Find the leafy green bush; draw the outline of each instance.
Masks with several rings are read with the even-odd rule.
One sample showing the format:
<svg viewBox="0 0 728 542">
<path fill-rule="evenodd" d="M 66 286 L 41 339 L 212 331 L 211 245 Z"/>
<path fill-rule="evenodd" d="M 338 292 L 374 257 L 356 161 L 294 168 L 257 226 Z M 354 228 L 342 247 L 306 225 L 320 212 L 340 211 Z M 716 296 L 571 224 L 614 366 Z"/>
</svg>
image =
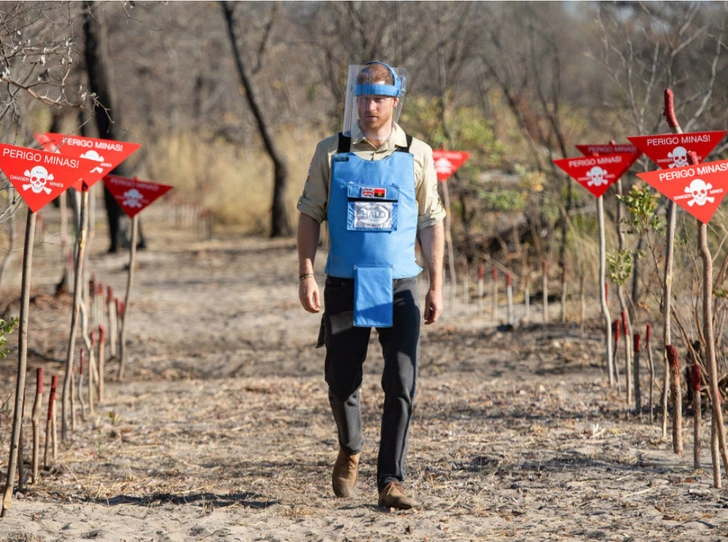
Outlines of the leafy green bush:
<svg viewBox="0 0 728 542">
<path fill-rule="evenodd" d="M 6 335 L 11 334 L 13 330 L 17 327 L 18 323 L 18 318 L 12 318 L 8 323 L 0 317 L 0 358 L 4 358 L 8 356 L 7 339 Z"/>
</svg>

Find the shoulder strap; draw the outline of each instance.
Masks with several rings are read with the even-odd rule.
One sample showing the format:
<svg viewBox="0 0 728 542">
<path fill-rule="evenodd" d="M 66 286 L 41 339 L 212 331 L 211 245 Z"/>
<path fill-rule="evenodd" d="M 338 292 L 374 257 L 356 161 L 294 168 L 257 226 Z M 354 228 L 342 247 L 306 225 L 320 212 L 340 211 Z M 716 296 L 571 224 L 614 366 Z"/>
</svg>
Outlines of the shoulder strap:
<svg viewBox="0 0 728 542">
<path fill-rule="evenodd" d="M 396 151 L 405 152 L 409 153 L 413 138 L 411 135 L 407 134 L 406 137 L 407 145 L 405 148 L 399 147 L 397 147 Z"/>
<path fill-rule="evenodd" d="M 338 142 L 337 153 L 346 153 L 350 152 L 351 141 L 351 137 L 343 135 L 343 133 L 339 132 L 338 137 Z"/>
</svg>

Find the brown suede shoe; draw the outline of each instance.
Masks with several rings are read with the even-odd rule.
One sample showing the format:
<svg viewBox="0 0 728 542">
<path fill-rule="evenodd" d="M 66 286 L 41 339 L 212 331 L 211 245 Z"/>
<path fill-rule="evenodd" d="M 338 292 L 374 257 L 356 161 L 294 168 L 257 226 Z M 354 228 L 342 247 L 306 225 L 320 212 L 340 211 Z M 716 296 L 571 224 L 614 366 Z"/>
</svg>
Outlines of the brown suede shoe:
<svg viewBox="0 0 728 542">
<path fill-rule="evenodd" d="M 340 449 L 332 474 L 332 484 L 335 495 L 340 498 L 352 498 L 355 494 L 355 487 L 358 475 L 358 467 L 360 454 L 350 454 L 345 451 Z"/>
<path fill-rule="evenodd" d="M 399 482 L 389 482 L 379 493 L 378 506 L 383 507 L 394 508 L 404 510 L 410 509 L 414 507 L 414 503 L 413 500 L 405 495 Z"/>
</svg>

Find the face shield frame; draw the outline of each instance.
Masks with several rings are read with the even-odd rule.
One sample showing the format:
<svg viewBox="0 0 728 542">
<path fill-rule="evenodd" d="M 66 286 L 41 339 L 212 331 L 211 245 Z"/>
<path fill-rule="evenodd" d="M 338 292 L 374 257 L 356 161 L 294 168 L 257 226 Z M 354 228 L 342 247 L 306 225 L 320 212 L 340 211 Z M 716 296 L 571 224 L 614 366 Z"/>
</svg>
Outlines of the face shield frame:
<svg viewBox="0 0 728 542">
<path fill-rule="evenodd" d="M 345 108 L 342 129 L 344 135 L 350 136 L 353 128 L 358 125 L 359 118 L 356 97 L 360 95 L 373 94 L 396 97 L 400 100 L 393 113 L 393 122 L 398 122 L 402 109 L 406 92 L 407 72 L 405 68 L 392 67 L 382 62 L 372 61 L 362 65 L 349 65 Z M 357 79 L 361 71 L 369 65 L 374 63 L 381 64 L 388 68 L 395 75 L 395 85 L 372 84 L 357 84 Z"/>
</svg>

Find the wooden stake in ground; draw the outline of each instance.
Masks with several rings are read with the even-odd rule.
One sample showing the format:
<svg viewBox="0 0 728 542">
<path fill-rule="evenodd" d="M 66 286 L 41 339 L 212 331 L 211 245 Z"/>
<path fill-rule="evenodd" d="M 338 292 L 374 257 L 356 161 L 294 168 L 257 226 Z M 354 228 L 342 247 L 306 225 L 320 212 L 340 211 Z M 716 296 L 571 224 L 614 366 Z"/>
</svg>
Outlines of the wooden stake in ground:
<svg viewBox="0 0 728 542">
<path fill-rule="evenodd" d="M 645 336 L 647 354 L 647 358 L 649 366 L 650 375 L 649 398 L 649 407 L 650 423 L 654 423 L 654 407 L 653 394 L 655 378 L 655 374 L 651 344 L 651 325 L 648 321 L 646 325 L 646 338 Z"/>
<path fill-rule="evenodd" d="M 99 375 L 97 391 L 98 400 L 101 405 L 104 401 L 104 391 L 105 369 L 105 346 L 106 334 L 104 325 L 99 325 L 99 344 L 98 348 L 99 370 Z"/>
<path fill-rule="evenodd" d="M 94 395 L 97 388 L 97 370 L 95 364 L 96 338 L 96 334 L 94 330 L 89 332 L 90 345 L 88 375 L 88 389 L 89 413 L 94 414 Z"/>
<path fill-rule="evenodd" d="M 621 324 L 619 318 L 613 322 L 614 346 L 614 357 L 612 362 L 612 366 L 615 372 L 615 379 L 618 386 L 619 386 L 619 373 L 617 369 L 618 365 L 617 363 Z"/>
<path fill-rule="evenodd" d="M 22 426 L 22 407 L 25 395 L 25 385 L 27 361 L 28 335 L 28 317 L 30 297 L 30 284 L 36 221 L 36 213 L 28 209 L 22 270 L 21 287 L 21 298 L 19 318 L 18 358 L 14 410 L 10 448 L 6 482 L 0 513 L 0 517 L 4 516 L 6 511 L 11 505 L 19 452 L 19 445 Z"/>
<path fill-rule="evenodd" d="M 498 272 L 497 268 L 494 264 L 492 267 L 492 312 L 493 320 L 496 324 L 498 320 L 498 281 L 497 283 Z"/>
<path fill-rule="evenodd" d="M 511 325 L 514 323 L 513 308 L 512 280 L 512 276 L 509 271 L 506 275 L 506 283 L 507 305 L 507 324 Z"/>
<path fill-rule="evenodd" d="M 62 395 L 61 424 L 61 437 L 64 441 L 69 438 L 70 427 L 69 421 L 73 424 L 73 415 L 71 411 L 73 368 L 74 364 L 75 346 L 79 318 L 81 314 L 81 310 L 83 287 L 83 264 L 85 257 L 88 227 L 88 204 L 89 200 L 88 187 L 84 181 L 80 211 L 79 230 L 77 238 L 77 244 L 74 277 L 73 307 L 69 337 Z"/>
<path fill-rule="evenodd" d="M 25 481 L 26 477 L 25 468 L 24 456 L 25 442 L 24 433 L 21 428 L 18 450 L 18 484 L 17 489 L 20 493 L 25 491 Z M 24 394 L 22 407 L 21 408 L 21 419 L 24 418 L 25 404 L 25 394 Z"/>
<path fill-rule="evenodd" d="M 527 322 L 530 320 L 530 291 L 529 287 L 530 273 L 528 268 L 524 267 L 525 271 L 524 276 L 524 321 Z"/>
<path fill-rule="evenodd" d="M 669 199 L 666 212 L 667 216 L 666 249 L 664 267 L 663 298 L 663 315 L 664 323 L 663 336 L 665 367 L 665 375 L 663 385 L 662 408 L 663 415 L 662 434 L 663 440 L 667 438 L 667 414 L 669 379 L 671 374 L 667 352 L 667 345 L 672 344 L 671 335 L 671 325 L 672 277 L 674 253 L 674 241 L 676 225 L 676 207 L 673 201 Z M 670 90 L 666 89 L 664 93 L 664 113 L 668 125 L 674 134 L 683 134 L 682 130 L 676 118 L 674 110 L 674 97 Z"/>
<path fill-rule="evenodd" d="M 701 468 L 701 462 L 700 458 L 701 448 L 701 395 L 701 383 L 700 366 L 696 358 L 691 368 L 691 385 L 693 397 L 693 416 L 694 420 L 693 443 L 693 449 L 694 469 L 697 470 Z"/>
<path fill-rule="evenodd" d="M 666 348 L 671 374 L 671 390 L 673 417 L 673 429 L 672 433 L 673 439 L 673 450 L 675 454 L 681 455 L 683 451 L 682 424 L 682 409 L 679 360 L 677 350 L 674 345 L 668 345 Z"/>
<path fill-rule="evenodd" d="M 85 419 L 86 408 L 86 404 L 83 397 L 83 391 L 84 377 L 86 362 L 86 352 L 85 348 L 81 348 L 79 359 L 79 378 L 77 390 L 79 403 L 81 406 L 81 420 Z"/>
<path fill-rule="evenodd" d="M 546 324 L 548 323 L 548 275 L 547 264 L 546 260 L 542 260 L 542 279 L 543 301 L 543 307 L 542 311 L 543 319 L 543 323 Z"/>
<path fill-rule="evenodd" d="M 478 280 L 477 284 L 478 298 L 478 314 L 482 316 L 483 310 L 484 283 L 484 264 L 481 263 L 478 268 Z"/>
<path fill-rule="evenodd" d="M 127 285 L 124 303 L 124 315 L 121 321 L 119 347 L 120 357 L 120 362 L 118 376 L 118 380 L 123 381 L 126 358 L 126 351 L 125 347 L 126 337 L 126 326 L 129 307 L 129 301 L 134 278 L 134 272 L 136 261 L 136 249 L 138 233 L 138 216 L 135 215 L 132 219 L 132 230 L 129 261 L 129 270 L 127 278 Z"/>
<path fill-rule="evenodd" d="M 566 308 L 567 286 L 567 276 L 566 263 L 562 264 L 561 287 L 561 323 L 566 323 Z"/>
<path fill-rule="evenodd" d="M 117 316 L 116 305 L 112 287 L 110 285 L 107 289 L 107 306 L 109 326 L 109 354 L 111 358 L 117 358 L 118 354 L 117 345 L 118 335 Z"/>
<path fill-rule="evenodd" d="M 606 345 L 608 365 L 608 378 L 610 387 L 615 385 L 616 366 L 614 365 L 613 358 L 611 335 L 610 331 L 611 319 L 607 302 L 606 273 L 606 237 L 604 219 L 604 213 L 603 196 L 597 197 L 597 211 L 599 235 L 600 255 L 599 273 L 600 295 L 600 300 L 606 328 Z"/>
<path fill-rule="evenodd" d="M 36 368 L 36 394 L 33 406 L 31 420 L 32 420 L 33 440 L 31 466 L 33 483 L 38 482 L 39 466 L 40 444 L 40 414 L 42 402 L 44 371 L 42 367 Z"/>
<path fill-rule="evenodd" d="M 635 332 L 633 338 L 634 362 L 633 374 L 634 380 L 634 388 L 635 408 L 637 413 L 641 416 L 642 412 L 640 380 L 640 341 L 641 337 L 639 332 Z"/>
<path fill-rule="evenodd" d="M 463 266 L 463 299 L 466 309 L 466 313 L 470 311 L 469 304 L 469 271 L 467 259 L 463 258 L 462 262 Z"/>
<path fill-rule="evenodd" d="M 632 364 L 630 344 L 630 332 L 627 313 L 624 309 L 621 313 L 621 318 L 622 328 L 624 332 L 625 369 L 626 391 L 626 402 L 628 409 L 632 403 L 632 391 L 633 383 Z"/>
<path fill-rule="evenodd" d="M 44 468 L 48 469 L 50 464 L 49 459 L 49 450 L 52 454 L 51 458 L 54 462 L 57 454 L 57 433 L 56 424 L 55 403 L 57 395 L 57 388 L 58 376 L 53 374 L 51 381 L 51 387 L 49 399 L 46 429 L 45 439 L 44 460 Z"/>
<path fill-rule="evenodd" d="M 585 277 L 582 273 L 580 276 L 580 288 L 579 292 L 580 300 L 580 333 L 582 337 L 584 335 L 585 327 L 586 309 L 585 286 Z"/>
<path fill-rule="evenodd" d="M 450 200 L 447 180 L 443 180 L 441 184 L 443 192 L 443 202 L 445 206 L 446 213 L 445 222 L 445 242 L 447 254 L 448 267 L 450 276 L 450 288 L 449 305 L 451 309 L 454 304 L 455 294 L 457 287 L 456 269 L 455 262 L 454 248 L 452 240 L 452 234 Z"/>
<path fill-rule="evenodd" d="M 720 456 L 722 459 L 724 468 L 728 471 L 728 447 L 726 443 L 726 438 L 721 403 L 722 403 L 716 354 L 713 324 L 713 285 L 712 258 L 708 244 L 707 235 L 707 224 L 698 221 L 699 227 L 699 233 L 698 242 L 703 263 L 703 335 L 705 339 L 707 367 L 710 380 L 712 415 L 714 419 L 714 424 L 720 458 L 717 454 L 712 457 L 714 480 L 715 488 L 721 488 Z"/>
</svg>

